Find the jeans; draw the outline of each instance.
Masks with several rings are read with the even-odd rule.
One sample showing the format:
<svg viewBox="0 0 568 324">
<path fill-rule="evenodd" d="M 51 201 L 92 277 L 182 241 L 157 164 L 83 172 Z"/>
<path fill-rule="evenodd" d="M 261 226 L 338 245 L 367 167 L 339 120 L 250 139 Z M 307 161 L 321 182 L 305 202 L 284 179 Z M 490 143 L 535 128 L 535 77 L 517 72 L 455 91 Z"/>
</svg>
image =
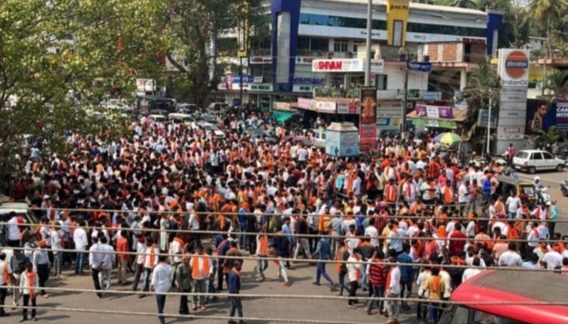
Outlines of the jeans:
<svg viewBox="0 0 568 324">
<path fill-rule="evenodd" d="M 365 263 L 362 264 L 361 275 L 361 285 L 362 289 L 367 289 L 367 276 L 366 271 L 367 273 L 367 264 Z"/>
<path fill-rule="evenodd" d="M 258 273 L 262 279 L 265 279 L 265 277 L 264 273 L 268 267 L 269 263 L 266 257 L 264 256 L 256 256 L 258 257 L 257 262 L 257 269 Z"/>
<path fill-rule="evenodd" d="M 100 293 L 101 289 L 101 285 L 99 276 L 100 270 L 93 268 L 92 269 L 92 274 L 91 274 L 95 289 L 96 290 L 98 291 L 97 294 L 98 297 L 102 297 L 102 293 Z"/>
<path fill-rule="evenodd" d="M 240 297 L 230 297 L 231 305 L 229 317 L 234 317 L 236 312 L 238 313 L 238 317 L 243 317 L 243 311 L 241 299 Z"/>
<path fill-rule="evenodd" d="M 372 285 L 371 287 L 372 293 L 371 297 L 376 298 L 384 298 L 385 291 L 385 287 L 383 286 L 378 286 Z M 368 301 L 366 308 L 370 311 L 372 309 L 375 302 L 378 304 L 378 308 L 380 312 L 384 307 L 384 300 L 372 300 L 372 299 Z"/>
<path fill-rule="evenodd" d="M 111 286 L 112 270 L 113 269 L 101 269 L 101 270 L 99 273 L 99 279 L 101 286 L 103 290 L 109 290 Z"/>
<path fill-rule="evenodd" d="M 144 268 L 144 274 L 145 274 L 144 278 L 143 287 L 143 291 L 149 291 L 149 287 L 151 279 L 152 269 L 148 268 Z"/>
<path fill-rule="evenodd" d="M 52 255 L 54 255 L 53 270 L 55 276 L 61 275 L 62 271 L 63 259 L 63 252 L 61 251 L 57 251 Z"/>
<path fill-rule="evenodd" d="M 355 297 L 358 287 L 358 281 L 352 281 L 350 282 L 349 297 Z M 352 305 L 356 303 L 356 299 L 354 298 L 348 300 L 348 305 Z"/>
<path fill-rule="evenodd" d="M 397 300 L 389 300 L 387 301 L 386 302 L 386 306 L 388 313 L 390 319 L 398 319 L 400 311 L 400 302 Z M 391 294 L 387 297 L 398 298 L 400 294 Z"/>
<path fill-rule="evenodd" d="M 430 322 L 434 324 L 437 324 L 439 312 L 438 303 L 431 303 L 428 307 L 428 311 L 430 318 Z"/>
<path fill-rule="evenodd" d="M 0 315 L 1 315 L 5 313 L 4 306 L 7 293 L 6 283 L 5 285 L 0 286 Z"/>
<path fill-rule="evenodd" d="M 283 277 L 285 282 L 288 282 L 288 277 L 287 275 L 284 260 L 283 262 L 282 257 L 278 257 L 279 268 L 278 269 L 278 275 Z"/>
<path fill-rule="evenodd" d="M 23 306 L 26 307 L 30 306 L 30 302 L 31 300 L 31 305 L 32 307 L 36 307 L 37 306 L 36 302 L 37 298 L 37 296 L 32 299 L 29 294 L 24 294 L 23 297 Z M 24 307 L 22 311 L 23 319 L 27 319 L 28 317 L 28 309 Z M 36 317 L 36 310 L 37 309 L 33 308 L 31 310 L 31 317 L 34 318 Z"/>
<path fill-rule="evenodd" d="M 418 302 L 417 304 L 416 315 L 418 320 L 421 321 L 427 321 L 428 317 L 427 318 L 428 307 L 426 303 L 424 302 Z"/>
<path fill-rule="evenodd" d="M 322 262 L 317 263 L 316 278 L 315 282 L 319 284 L 320 283 L 320 279 L 323 275 L 324 280 L 325 279 L 332 285 L 334 284 L 332 280 L 329 276 L 326 271 L 326 263 Z"/>
<path fill-rule="evenodd" d="M 241 234 L 239 237 L 239 243 L 240 249 L 245 249 L 245 248 L 247 245 L 248 240 L 248 236 L 244 234 Z M 247 227 L 246 224 L 241 224 L 239 227 L 241 233 L 247 232 L 246 231 Z"/>
<path fill-rule="evenodd" d="M 85 259 L 85 255 L 86 253 L 82 251 L 78 251 L 76 252 L 75 269 L 75 273 L 78 274 L 83 274 L 84 265 Z"/>
<path fill-rule="evenodd" d="M 20 289 L 17 288 L 13 288 L 12 291 L 13 305 L 19 305 L 20 293 Z M 17 287 L 18 287 L 20 283 L 20 279 L 22 274 L 19 274 L 13 273 L 15 280 L 16 281 L 12 280 L 11 285 Z"/>
<path fill-rule="evenodd" d="M 166 301 L 166 295 L 157 294 L 156 297 L 158 312 L 158 314 L 163 314 Z M 165 319 L 164 316 L 159 315 L 158 317 L 161 323 L 165 323 Z"/>
<path fill-rule="evenodd" d="M 210 297 L 211 295 L 216 293 L 215 285 L 214 284 L 214 280 L 207 280 L 207 291 L 208 295 L 205 298 L 205 304 L 209 303 Z M 212 296 L 211 300 L 216 301 L 217 299 L 217 297 L 216 296 Z"/>
<path fill-rule="evenodd" d="M 125 283 L 126 281 L 126 272 L 128 261 L 127 259 L 118 259 L 118 264 L 117 275 L 118 283 Z"/>
<path fill-rule="evenodd" d="M 193 293 L 206 293 L 207 283 L 207 279 L 198 279 L 200 280 L 195 280 L 195 282 L 193 288 Z M 200 305 L 198 306 L 203 306 L 204 304 L 204 297 L 203 295 L 199 296 L 194 294 L 193 298 L 193 302 L 195 306 Z"/>
<path fill-rule="evenodd" d="M 346 288 L 345 282 L 346 273 L 340 273 L 339 276 L 339 282 L 340 290 L 339 295 L 343 296 L 343 290 L 347 288 L 347 291 L 349 288 L 347 287 Z"/>
<path fill-rule="evenodd" d="M 299 238 L 301 239 L 297 240 L 295 249 L 294 254 L 294 259 L 298 259 L 297 258 L 301 249 L 303 249 L 305 253 L 308 257 L 309 258 L 310 253 L 310 249 L 309 242 L 307 238 Z"/>
<path fill-rule="evenodd" d="M 142 274 L 143 271 L 144 273 L 143 264 L 140 264 L 136 263 L 135 272 L 132 289 L 133 291 L 137 290 L 138 285 Z"/>
<path fill-rule="evenodd" d="M 188 299 L 188 293 L 190 293 L 190 291 L 189 289 L 185 289 L 181 292 L 184 293 L 180 296 L 179 313 L 182 314 L 189 314 Z"/>
<path fill-rule="evenodd" d="M 41 289 L 41 294 L 44 295 L 46 294 L 45 288 L 45 284 L 49 278 L 49 264 L 45 263 L 47 264 L 38 264 L 37 267 L 37 273 L 39 281 L 39 286 Z"/>
</svg>

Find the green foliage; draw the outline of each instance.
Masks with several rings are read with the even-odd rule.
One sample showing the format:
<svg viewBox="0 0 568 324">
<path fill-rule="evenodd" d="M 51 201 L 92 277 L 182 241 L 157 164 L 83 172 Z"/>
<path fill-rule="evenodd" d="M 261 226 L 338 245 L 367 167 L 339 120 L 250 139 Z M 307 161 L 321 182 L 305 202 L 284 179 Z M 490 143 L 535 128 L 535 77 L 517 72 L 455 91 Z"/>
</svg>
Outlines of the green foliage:
<svg viewBox="0 0 568 324">
<path fill-rule="evenodd" d="M 0 151 L 0 163 L 6 167 L 6 159 L 17 154 L 23 155 L 21 140 L 23 133 L 49 140 L 51 151 L 64 147 L 60 144 L 64 130 L 73 130 L 83 134 L 91 134 L 94 128 L 105 131 L 116 128 L 110 123 L 101 123 L 85 113 L 85 107 L 95 106 L 108 95 L 111 86 L 121 89 L 127 95 L 134 89 L 135 75 L 140 72 L 157 78 L 161 67 L 155 55 L 162 46 L 162 37 L 152 32 L 154 25 L 153 18 L 165 3 L 160 0 L 5 0 L 0 2 L 0 93 Z M 117 47 L 122 38 L 122 48 Z"/>
<path fill-rule="evenodd" d="M 545 89 L 548 89 L 550 91 L 551 101 L 555 99 L 554 98 L 563 96 L 568 93 L 568 89 L 566 83 L 566 79 L 568 76 L 568 72 L 556 69 L 547 72 L 546 76 Z"/>
<path fill-rule="evenodd" d="M 536 135 L 531 136 L 531 140 L 536 146 L 538 148 L 546 149 L 548 145 L 551 145 L 555 143 L 560 140 L 566 141 L 566 138 L 562 131 L 556 126 L 550 126 L 546 132 L 542 130 L 538 130 Z"/>
<path fill-rule="evenodd" d="M 171 43 L 167 55 L 169 60 L 179 73 L 169 79 L 172 85 L 183 92 L 185 96 L 192 98 L 200 106 L 205 106 L 209 92 L 217 86 L 220 74 L 219 64 L 215 62 L 216 73 L 210 83 L 210 70 L 216 54 L 211 51 L 210 42 L 216 42 L 219 35 L 225 32 L 233 32 L 238 23 L 239 19 L 248 19 L 252 35 L 251 40 L 268 37 L 268 16 L 262 6 L 262 0 L 249 0 L 248 18 L 238 11 L 238 5 L 243 2 L 231 0 L 169 0 L 169 7 L 161 19 Z M 230 44 L 235 49 L 228 52 L 236 52 L 237 42 Z"/>
</svg>

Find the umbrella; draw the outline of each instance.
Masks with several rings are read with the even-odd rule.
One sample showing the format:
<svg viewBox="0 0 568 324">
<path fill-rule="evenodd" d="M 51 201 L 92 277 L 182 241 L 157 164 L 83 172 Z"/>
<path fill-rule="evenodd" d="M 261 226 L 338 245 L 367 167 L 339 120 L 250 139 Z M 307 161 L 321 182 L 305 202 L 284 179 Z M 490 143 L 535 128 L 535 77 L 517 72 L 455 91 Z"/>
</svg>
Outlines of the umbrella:
<svg viewBox="0 0 568 324">
<path fill-rule="evenodd" d="M 446 132 L 448 133 L 444 133 L 440 134 L 434 138 L 434 141 L 443 144 L 449 145 L 453 145 L 461 142 L 461 137 L 454 133 L 452 133 Z"/>
</svg>

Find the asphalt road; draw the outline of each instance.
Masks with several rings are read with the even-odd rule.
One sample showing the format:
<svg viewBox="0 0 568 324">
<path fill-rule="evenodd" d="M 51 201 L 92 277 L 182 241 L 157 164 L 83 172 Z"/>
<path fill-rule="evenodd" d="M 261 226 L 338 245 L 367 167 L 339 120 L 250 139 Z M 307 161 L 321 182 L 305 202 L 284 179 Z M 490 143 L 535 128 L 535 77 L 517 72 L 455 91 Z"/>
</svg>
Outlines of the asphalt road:
<svg viewBox="0 0 568 324">
<path fill-rule="evenodd" d="M 251 322 L 259 324 L 278 323 L 289 323 L 293 321 L 270 321 L 275 318 L 294 320 L 316 320 L 322 323 L 336 322 L 347 323 L 384 323 L 386 318 L 376 313 L 368 316 L 364 310 L 364 303 L 360 302 L 355 310 L 348 308 L 346 300 L 324 300 L 320 296 L 337 296 L 337 292 L 330 292 L 328 285 L 315 286 L 312 283 L 316 268 L 307 264 L 293 264 L 293 270 L 288 271 L 291 287 L 282 287 L 281 280 L 277 278 L 276 268 L 271 261 L 267 272 L 267 280 L 263 282 L 256 282 L 252 275 L 254 265 L 252 261 L 248 260 L 244 262 L 242 294 L 261 294 L 270 295 L 278 294 L 315 296 L 309 299 L 272 298 L 268 297 L 243 298 L 244 316 L 264 319 Z M 39 307 L 81 308 L 91 310 L 103 310 L 98 313 L 91 313 L 51 310 L 39 310 L 37 317 L 39 323 L 77 324 L 96 323 L 117 323 L 159 324 L 158 318 L 150 315 L 139 315 L 109 314 L 105 312 L 120 311 L 143 313 L 158 313 L 154 296 L 142 298 L 132 295 L 108 294 L 99 300 L 94 293 L 82 292 L 57 292 L 53 291 L 49 299 L 37 298 Z M 83 289 L 94 289 L 89 275 L 80 277 L 71 275 L 63 280 L 50 279 L 48 286 L 64 288 Z M 227 316 L 230 304 L 226 298 L 222 298 L 217 302 L 212 304 L 204 311 L 193 312 L 191 314 L 209 316 Z M 166 323 L 180 323 L 184 322 L 199 323 L 224 323 L 228 321 L 220 319 L 192 319 L 171 317 L 166 319 Z M 16 324 L 22 319 L 21 310 L 13 310 L 9 306 L 7 310 L 12 315 L 1 319 L 0 324 Z M 165 313 L 178 314 L 179 296 L 167 297 Z M 419 323 L 414 317 L 415 308 L 407 311 L 401 311 L 400 323 L 411 324 Z M 129 287 L 118 286 L 114 276 L 112 290 L 128 291 Z M 332 265 L 326 266 L 333 280 L 337 280 Z M 363 297 L 368 293 L 359 290 L 358 296 Z M 6 304 L 11 305 L 12 301 L 8 298 Z"/>
</svg>

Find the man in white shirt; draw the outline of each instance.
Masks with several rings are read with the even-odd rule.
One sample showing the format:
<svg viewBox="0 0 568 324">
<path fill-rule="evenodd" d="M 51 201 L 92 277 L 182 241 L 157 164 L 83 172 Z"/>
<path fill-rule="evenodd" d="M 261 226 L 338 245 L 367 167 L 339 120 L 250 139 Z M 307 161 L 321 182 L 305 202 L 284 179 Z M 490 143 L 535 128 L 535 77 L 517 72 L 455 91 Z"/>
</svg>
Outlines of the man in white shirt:
<svg viewBox="0 0 568 324">
<path fill-rule="evenodd" d="M 87 249 L 88 243 L 87 236 L 86 232 L 83 227 L 85 225 L 85 221 L 82 221 L 75 229 L 73 235 L 73 239 L 75 246 L 76 253 L 75 268 L 75 274 L 83 275 L 83 270 L 85 259 L 85 252 Z"/>
<path fill-rule="evenodd" d="M 459 185 L 458 190 L 458 200 L 460 207 L 460 214 L 463 218 L 464 217 L 463 212 L 464 214 L 465 207 L 468 205 L 469 201 L 470 194 L 469 193 L 469 189 L 468 189 L 470 185 L 469 180 L 466 180 L 465 182 Z"/>
<path fill-rule="evenodd" d="M 361 279 L 361 272 L 363 271 L 363 267 L 361 263 L 362 258 L 362 254 L 360 248 L 354 248 L 351 253 L 347 261 L 348 262 L 346 266 L 347 268 L 349 284 L 350 289 L 349 290 L 349 296 L 355 299 L 357 288 L 358 290 L 359 283 Z M 356 300 L 354 299 L 349 299 L 348 302 L 349 307 L 353 307 Z"/>
<path fill-rule="evenodd" d="M 401 284 L 400 286 L 401 274 L 400 268 L 397 264 L 392 266 L 387 276 L 386 284 L 385 289 L 385 296 L 393 298 L 399 298 L 401 291 Z M 390 322 L 398 322 L 398 319 L 400 311 L 400 302 L 397 300 L 386 300 L 386 306 L 388 313 Z M 397 251 L 393 249 L 389 249 L 388 253 L 389 257 L 388 258 L 390 263 L 396 263 Z"/>
<path fill-rule="evenodd" d="M 545 253 L 541 259 L 541 262 L 546 263 L 546 265 L 547 269 L 552 270 L 557 268 L 561 268 L 563 265 L 563 255 L 558 252 L 554 250 L 550 249 Z"/>
<path fill-rule="evenodd" d="M 514 191 L 511 191 L 511 195 L 507 198 L 506 203 L 505 202 L 507 209 L 507 216 L 509 219 L 513 219 L 517 217 L 517 214 L 518 210 L 521 206 L 521 200 L 516 194 Z"/>
<path fill-rule="evenodd" d="M 7 257 L 6 253 L 2 252 L 0 254 L 0 317 L 4 317 L 10 315 L 5 312 L 4 307 L 6 296 L 9 289 L 4 286 L 7 286 L 13 282 L 15 283 L 15 279 L 14 281 L 11 267 L 10 262 L 10 258 Z M 5 281 L 5 277 L 10 279 L 9 283 Z"/>
<path fill-rule="evenodd" d="M 473 277 L 483 271 L 479 269 L 480 265 L 480 258 L 477 258 L 477 257 L 473 259 L 472 266 L 474 267 L 470 268 L 467 268 L 464 272 L 462 276 L 462 283 Z"/>
<path fill-rule="evenodd" d="M 166 262 L 167 256 L 165 255 L 160 255 L 158 258 L 159 262 L 154 269 L 152 273 L 151 282 L 151 291 L 156 291 L 156 296 L 158 311 L 159 314 L 163 314 L 166 300 L 166 293 L 170 290 L 172 282 L 172 267 Z M 159 318 L 161 324 L 165 324 L 165 317 L 160 315 Z"/>
<path fill-rule="evenodd" d="M 365 230 L 364 236 L 366 237 L 370 237 L 371 239 L 371 243 L 374 247 L 379 248 L 380 244 L 378 237 L 379 234 L 377 229 L 375 226 L 375 218 L 371 218 L 370 220 L 369 218 L 369 225 Z"/>
<path fill-rule="evenodd" d="M 11 213 L 14 214 L 9 220 L 7 223 L 8 235 L 7 246 L 12 247 L 20 247 L 20 233 L 21 235 L 20 226 L 21 226 L 26 224 L 26 220 L 22 217 L 20 216 L 16 216 L 15 213 Z"/>
<path fill-rule="evenodd" d="M 136 236 L 136 249 L 135 266 L 135 276 L 133 282 L 132 291 L 136 291 L 142 274 L 144 273 L 144 265 L 145 257 L 144 252 L 145 254 L 146 248 L 145 237 L 141 234 Z"/>
<path fill-rule="evenodd" d="M 89 261 L 90 271 L 97 294 L 98 298 L 102 298 L 101 285 L 99 277 L 99 273 L 103 270 L 105 263 L 106 258 L 105 254 L 105 250 L 100 241 L 101 237 L 104 236 L 101 232 L 101 236 L 94 239 L 94 244 L 90 247 L 89 252 Z"/>
<path fill-rule="evenodd" d="M 516 243 L 512 242 L 508 242 L 508 250 L 502 253 L 500 257 L 499 256 L 498 265 L 500 266 L 517 267 L 521 267 L 523 262 L 522 258 L 516 250 Z"/>
<path fill-rule="evenodd" d="M 103 290 L 109 290 L 111 285 L 112 272 L 113 266 L 114 261 L 115 263 L 116 255 L 114 249 L 111 245 L 108 244 L 108 240 L 106 236 L 102 236 L 100 239 L 100 247 L 103 252 L 103 256 L 104 260 L 102 269 L 99 273 L 99 281 Z"/>
</svg>

